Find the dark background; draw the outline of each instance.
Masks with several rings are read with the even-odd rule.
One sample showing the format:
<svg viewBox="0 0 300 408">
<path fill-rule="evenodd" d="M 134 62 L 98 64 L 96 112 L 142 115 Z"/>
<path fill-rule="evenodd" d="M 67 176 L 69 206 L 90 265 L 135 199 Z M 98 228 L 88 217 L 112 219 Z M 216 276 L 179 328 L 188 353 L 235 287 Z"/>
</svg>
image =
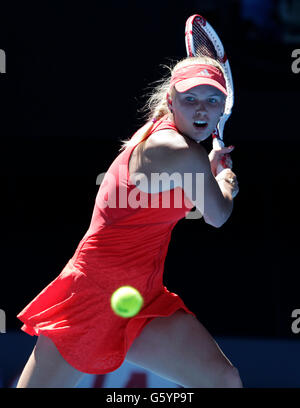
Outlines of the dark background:
<svg viewBox="0 0 300 408">
<path fill-rule="evenodd" d="M 216 229 L 199 220 L 182 219 L 174 229 L 165 265 L 165 283 L 169 290 L 178 293 L 213 335 L 285 338 L 300 338 L 291 331 L 292 311 L 300 307 L 300 291 L 298 235 L 299 227 L 298 193 L 299 185 L 299 93 L 300 75 L 292 72 L 292 51 L 300 48 L 300 30 L 296 12 L 291 13 L 297 22 L 288 21 L 280 11 L 280 1 L 251 2 L 253 6 L 246 8 L 246 1 L 144 1 L 84 2 L 7 2 L 0 5 L 0 48 L 5 50 L 7 61 L 6 74 L 0 76 L 1 102 L 1 181 L 2 199 L 1 224 L 2 228 L 0 308 L 6 312 L 8 330 L 19 330 L 21 324 L 16 316 L 61 270 L 74 253 L 78 243 L 88 228 L 98 188 L 96 181 L 97 175 L 106 171 L 118 153 L 121 139 L 128 139 L 144 122 L 138 110 L 143 106 L 148 85 L 167 72 L 160 66 L 185 57 L 184 30 L 185 21 L 191 14 L 199 13 L 204 15 L 220 35 L 230 60 L 235 88 L 235 103 L 233 113 L 225 128 L 226 143 L 236 145 L 232 157 L 240 188 L 232 217 L 221 229 Z M 292 7 L 292 2 L 286 1 L 286 7 Z"/>
</svg>

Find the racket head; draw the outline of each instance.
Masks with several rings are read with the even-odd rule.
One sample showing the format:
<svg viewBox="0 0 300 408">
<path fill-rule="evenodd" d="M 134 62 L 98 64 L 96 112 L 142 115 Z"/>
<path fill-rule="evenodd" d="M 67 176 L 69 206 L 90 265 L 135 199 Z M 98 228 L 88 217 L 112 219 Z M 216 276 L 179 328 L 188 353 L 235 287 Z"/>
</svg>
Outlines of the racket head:
<svg viewBox="0 0 300 408">
<path fill-rule="evenodd" d="M 187 54 L 189 57 L 200 56 L 209 57 L 219 62 L 223 68 L 227 91 L 228 94 L 226 98 L 224 113 L 218 124 L 218 134 L 215 136 L 223 140 L 223 132 L 225 124 L 231 113 L 234 101 L 234 92 L 233 83 L 230 65 L 222 43 L 217 33 L 204 17 L 198 14 L 196 14 L 189 17 L 186 22 L 185 31 L 185 41 Z"/>
</svg>

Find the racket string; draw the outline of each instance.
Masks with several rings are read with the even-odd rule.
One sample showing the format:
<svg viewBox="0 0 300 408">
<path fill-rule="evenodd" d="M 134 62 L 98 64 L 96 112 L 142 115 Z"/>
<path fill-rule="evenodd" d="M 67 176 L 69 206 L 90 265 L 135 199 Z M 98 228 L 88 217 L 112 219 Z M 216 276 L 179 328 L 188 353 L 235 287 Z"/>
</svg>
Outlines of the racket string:
<svg viewBox="0 0 300 408">
<path fill-rule="evenodd" d="M 195 54 L 198 56 L 207 56 L 216 60 L 220 63 L 223 63 L 223 59 L 219 57 L 216 49 L 216 45 L 209 39 L 206 33 L 202 28 L 200 25 L 195 22 L 193 25 L 193 37 L 195 50 Z"/>
<path fill-rule="evenodd" d="M 225 72 L 225 78 L 227 87 L 228 95 L 226 102 L 225 113 L 230 114 L 231 110 L 232 102 L 233 95 L 231 82 L 229 79 L 229 74 L 227 68 L 225 63 L 224 65 L 224 57 L 223 53 L 221 49 L 219 49 L 218 44 L 214 44 L 199 22 L 195 20 L 192 27 L 192 31 L 194 46 L 194 52 L 196 56 L 206 56 L 216 60 L 221 64 Z"/>
</svg>

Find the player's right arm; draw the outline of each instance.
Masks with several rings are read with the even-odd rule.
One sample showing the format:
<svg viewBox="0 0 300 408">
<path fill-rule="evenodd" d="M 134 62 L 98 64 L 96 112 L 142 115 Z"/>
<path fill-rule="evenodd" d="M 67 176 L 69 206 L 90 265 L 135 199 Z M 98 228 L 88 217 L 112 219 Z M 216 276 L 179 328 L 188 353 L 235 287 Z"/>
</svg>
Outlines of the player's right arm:
<svg viewBox="0 0 300 408">
<path fill-rule="evenodd" d="M 168 173 L 176 172 L 180 173 L 182 182 L 181 186 L 188 198 L 202 214 L 205 222 L 217 228 L 221 227 L 227 220 L 230 216 L 233 208 L 233 198 L 232 196 L 233 188 L 226 178 L 231 177 L 235 177 L 235 174 L 229 169 L 224 170 L 215 178 L 212 173 L 209 159 L 206 151 L 202 145 L 192 146 L 187 147 L 183 146 L 175 149 L 170 148 L 169 154 L 165 156 L 167 160 Z M 185 172 L 191 174 L 191 183 L 184 183 L 184 176 Z M 197 187 L 204 195 L 204 200 L 201 194 L 196 194 Z M 203 173 L 203 178 L 197 178 L 196 173 Z M 199 185 L 199 182 L 203 182 L 203 185 Z"/>
</svg>

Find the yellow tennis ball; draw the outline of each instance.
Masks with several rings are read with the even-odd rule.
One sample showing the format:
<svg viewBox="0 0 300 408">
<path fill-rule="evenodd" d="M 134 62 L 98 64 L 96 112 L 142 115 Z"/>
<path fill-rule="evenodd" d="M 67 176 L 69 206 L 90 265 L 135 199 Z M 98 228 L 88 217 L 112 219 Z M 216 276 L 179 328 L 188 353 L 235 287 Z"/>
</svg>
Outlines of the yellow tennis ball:
<svg viewBox="0 0 300 408">
<path fill-rule="evenodd" d="M 143 304 L 143 298 L 137 289 L 133 287 L 129 286 L 122 286 L 113 293 L 111 297 L 111 306 L 114 312 L 118 315 L 125 318 L 134 316 L 138 314 Z"/>
</svg>

